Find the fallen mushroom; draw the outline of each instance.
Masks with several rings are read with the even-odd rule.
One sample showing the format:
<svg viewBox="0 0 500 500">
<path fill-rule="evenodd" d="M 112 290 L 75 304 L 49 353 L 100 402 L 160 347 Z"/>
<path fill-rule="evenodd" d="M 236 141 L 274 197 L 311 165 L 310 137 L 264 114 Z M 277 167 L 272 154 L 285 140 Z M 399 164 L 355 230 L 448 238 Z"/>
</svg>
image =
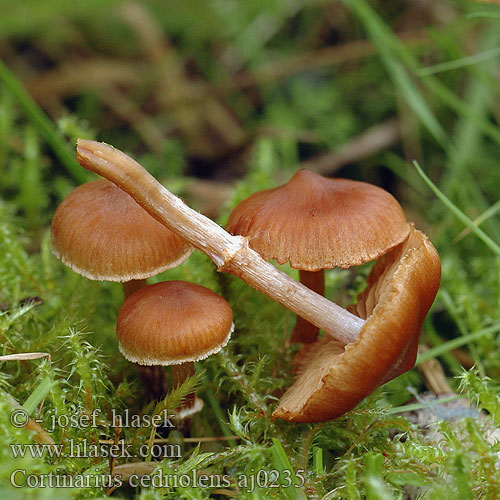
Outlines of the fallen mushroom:
<svg viewBox="0 0 500 500">
<path fill-rule="evenodd" d="M 181 281 L 168 281 L 147 286 L 133 293 L 123 304 L 118 315 L 116 329 L 119 342 L 119 349 L 128 360 L 143 365 L 172 365 L 173 387 L 183 384 L 184 380 L 194 374 L 194 361 L 198 361 L 218 352 L 226 345 L 234 328 L 232 310 L 227 301 L 212 291 L 200 285 Z M 182 418 L 201 409 L 202 402 L 192 394 L 187 403 L 177 410 L 177 417 Z"/>
<path fill-rule="evenodd" d="M 267 260 L 275 259 L 279 264 L 289 263 L 291 267 L 299 270 L 301 282 L 319 294 L 324 295 L 324 270 L 336 267 L 347 268 L 371 261 L 379 257 L 404 240 L 408 235 L 409 230 L 402 208 L 393 196 L 383 189 L 367 183 L 344 179 L 328 179 L 308 170 L 302 169 L 295 173 L 289 182 L 279 187 L 255 193 L 240 203 L 231 213 L 226 228 L 230 233 L 249 237 L 249 246 Z M 291 341 L 307 343 L 314 341 L 318 334 L 318 328 L 299 317 Z"/>
<path fill-rule="evenodd" d="M 360 318 L 305 287 L 274 267 L 248 246 L 248 239 L 241 236 L 232 236 L 211 220 L 189 208 L 178 198 L 172 194 L 135 161 L 120 151 L 106 144 L 80 139 L 77 146 L 77 158 L 81 165 L 113 182 L 131 196 L 156 219 L 209 256 L 220 271 L 232 273 L 316 326 L 345 343 L 355 341 L 364 322 Z"/>
<path fill-rule="evenodd" d="M 355 407 L 361 400 L 378 387 L 412 368 L 415 362 L 421 326 L 438 290 L 440 279 L 440 261 L 436 251 L 425 235 L 411 226 L 410 233 L 405 241 L 379 259 L 369 275 L 367 287 L 358 297 L 358 303 L 353 309 L 358 315 L 366 320 L 359 337 L 355 342 L 345 346 L 327 335 L 311 344 L 304 346 L 298 354 L 295 362 L 296 380 L 283 396 L 272 416 L 295 422 L 317 422 L 336 418 Z"/>
</svg>

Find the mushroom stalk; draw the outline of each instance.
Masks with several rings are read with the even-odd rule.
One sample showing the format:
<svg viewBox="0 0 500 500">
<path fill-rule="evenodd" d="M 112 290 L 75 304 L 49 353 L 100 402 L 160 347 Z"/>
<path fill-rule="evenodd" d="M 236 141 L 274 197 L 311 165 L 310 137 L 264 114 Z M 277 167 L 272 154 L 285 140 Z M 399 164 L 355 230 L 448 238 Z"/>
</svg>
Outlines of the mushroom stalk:
<svg viewBox="0 0 500 500">
<path fill-rule="evenodd" d="M 172 365 L 172 386 L 176 388 L 183 384 L 187 379 L 195 374 L 194 366 L 194 362 L 187 362 L 182 364 Z M 196 396 L 194 392 L 188 394 L 181 405 L 177 409 L 177 413 L 187 410 L 191 408 L 195 405 L 195 400 Z"/>
<path fill-rule="evenodd" d="M 291 342 L 309 343 L 314 342 L 317 338 L 320 329 L 298 315 L 295 327 L 292 333 Z M 300 282 L 304 285 L 318 294 L 324 297 L 324 270 L 312 271 L 300 270 L 299 272 Z"/>
<path fill-rule="evenodd" d="M 136 279 L 138 280 L 133 280 L 125 282 L 122 283 L 123 292 L 124 296 L 124 300 L 125 300 L 136 291 L 147 286 L 147 280 L 145 279 Z"/>
<path fill-rule="evenodd" d="M 148 366 L 142 365 L 136 363 L 135 365 L 138 373 L 143 384 L 144 389 L 148 398 L 159 401 L 165 397 L 168 391 L 165 374 L 165 370 L 163 366 L 155 365 Z"/>
<path fill-rule="evenodd" d="M 175 388 L 183 384 L 187 379 L 195 374 L 194 365 L 193 361 L 180 364 L 172 365 L 172 384 L 174 388 Z"/>
<path fill-rule="evenodd" d="M 135 161 L 120 151 L 106 144 L 80 139 L 77 145 L 77 158 L 82 166 L 106 178 L 126 192 L 153 217 L 209 256 L 219 271 L 228 272 L 239 277 L 248 284 L 345 344 L 353 342 L 358 336 L 364 321 L 332 302 L 305 287 L 266 261 L 249 247 L 247 238 L 240 236 L 232 236 L 216 223 L 190 208 L 180 199 L 171 193 Z"/>
</svg>

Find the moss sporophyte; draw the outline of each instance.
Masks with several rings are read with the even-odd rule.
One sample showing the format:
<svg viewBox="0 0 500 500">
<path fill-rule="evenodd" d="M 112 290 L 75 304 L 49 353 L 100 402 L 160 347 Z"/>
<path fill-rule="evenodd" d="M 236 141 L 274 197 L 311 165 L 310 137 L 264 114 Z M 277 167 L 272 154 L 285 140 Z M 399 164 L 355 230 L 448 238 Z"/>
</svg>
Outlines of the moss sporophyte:
<svg viewBox="0 0 500 500">
<path fill-rule="evenodd" d="M 327 334 L 318 340 L 313 335 L 298 353 L 295 362 L 296 380 L 282 397 L 272 416 L 296 422 L 315 422 L 335 418 L 351 409 L 375 388 L 410 369 L 415 361 L 421 325 L 436 295 L 440 280 L 440 261 L 436 251 L 425 235 L 406 222 L 399 205 L 392 197 L 379 188 L 352 181 L 324 179 L 310 172 L 300 171 L 284 188 L 277 188 L 273 193 L 296 191 L 297 185 L 306 182 L 308 195 L 296 194 L 296 206 L 307 200 L 312 204 L 301 222 L 291 221 L 297 233 L 315 226 L 310 222 L 320 214 L 327 218 L 327 235 L 340 234 L 340 253 L 325 265 L 316 263 L 305 268 L 312 271 L 325 267 L 353 265 L 380 257 L 369 276 L 366 290 L 360 294 L 356 305 L 345 310 L 277 269 L 252 248 L 254 240 L 240 234 L 231 235 L 211 220 L 188 207 L 153 178 L 142 166 L 120 151 L 106 144 L 85 140 L 78 140 L 77 158 L 82 166 L 106 178 L 127 193 L 155 219 L 211 258 L 219 271 L 231 273 L 278 302 Z M 282 243 L 279 238 L 296 238 L 277 229 L 275 235 L 268 233 L 268 240 L 275 239 L 277 247 L 298 245 L 306 255 L 312 247 L 322 248 L 321 253 L 333 252 L 327 244 L 318 242 L 309 234 L 310 243 Z M 256 221 L 242 214 L 229 220 L 235 233 Z M 343 208 L 335 216 L 335 202 Z M 272 225 L 280 227 L 273 218 Z"/>
</svg>

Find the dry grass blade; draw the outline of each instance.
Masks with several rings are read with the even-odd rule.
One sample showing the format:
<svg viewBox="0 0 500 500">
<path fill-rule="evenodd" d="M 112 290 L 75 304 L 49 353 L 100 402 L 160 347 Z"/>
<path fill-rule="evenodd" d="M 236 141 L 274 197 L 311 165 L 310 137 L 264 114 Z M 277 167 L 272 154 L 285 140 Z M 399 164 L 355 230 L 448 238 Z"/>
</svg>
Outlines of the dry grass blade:
<svg viewBox="0 0 500 500">
<path fill-rule="evenodd" d="M 29 92 L 37 102 L 45 107 L 52 108 L 51 103 L 57 100 L 61 100 L 86 90 L 91 89 L 98 90 L 107 88 L 111 85 L 129 85 L 140 82 L 144 77 L 146 66 L 142 63 L 123 62 L 116 59 L 94 58 L 92 60 L 84 61 L 75 60 L 70 62 L 60 64 L 57 68 L 49 70 L 43 73 L 39 73 L 25 84 Z"/>
<path fill-rule="evenodd" d="M 152 474 L 157 467 L 159 466 L 159 462 L 135 462 L 119 465 L 114 467 L 113 472 L 113 476 L 120 476 L 122 481 L 125 482 L 129 480 L 132 475 L 136 475 L 139 477 Z"/>
<path fill-rule="evenodd" d="M 302 54 L 280 61 L 275 61 L 265 64 L 251 72 L 245 72 L 234 77 L 231 81 L 221 84 L 221 88 L 229 90 L 248 88 L 256 84 L 261 84 L 281 79 L 295 74 L 328 66 L 350 62 L 375 54 L 376 50 L 372 42 L 365 40 L 347 42 L 340 45 Z M 419 46 L 426 42 L 428 36 L 422 31 L 412 31 L 398 35 L 399 39 L 411 46 Z"/>
<path fill-rule="evenodd" d="M 391 119 L 371 127 L 345 144 L 337 152 L 329 152 L 321 154 L 301 164 L 301 168 L 306 168 L 324 175 L 330 174 L 349 163 L 363 159 L 379 152 L 395 144 L 398 140 L 400 136 L 400 124 L 399 120 L 395 118 Z"/>
<path fill-rule="evenodd" d="M 450 394 L 454 392 L 449 384 L 443 368 L 437 359 L 433 358 L 423 362 L 418 367 L 418 369 L 424 379 L 425 384 L 428 389 L 435 394 L 438 395 Z M 419 349 L 419 354 L 429 349 L 420 344 Z"/>
<path fill-rule="evenodd" d="M 36 352 L 31 353 L 19 353 L 7 355 L 0 356 L 0 361 L 13 361 L 32 360 L 39 359 L 47 357 L 50 363 L 51 359 L 51 355 L 48 353 Z"/>
<path fill-rule="evenodd" d="M 42 426 L 32 419 L 28 419 L 28 420 L 24 427 L 26 429 L 34 432 L 33 438 L 40 444 L 56 445 L 56 444 L 50 435 L 44 430 Z M 6 399 L 7 403 L 13 411 L 22 410 L 21 405 L 9 394 L 5 394 Z"/>
<path fill-rule="evenodd" d="M 179 133 L 186 143 L 188 148 L 195 156 L 208 157 L 216 157 L 223 153 L 241 146 L 247 139 L 245 132 L 235 115 L 219 98 L 207 82 L 190 76 L 185 69 L 186 62 L 164 35 L 156 20 L 144 6 L 137 2 L 128 2 L 122 9 L 122 15 L 134 30 L 146 55 L 155 66 L 159 75 L 154 95 L 161 109 L 168 110 Z"/>
<path fill-rule="evenodd" d="M 130 124 L 132 128 L 136 131 L 138 135 L 151 151 L 157 154 L 161 153 L 164 145 L 164 134 L 153 118 L 143 111 L 138 104 L 131 99 L 115 85 L 112 85 L 102 93 L 102 100 L 112 111 L 116 115 L 125 122 Z"/>
<path fill-rule="evenodd" d="M 226 441 L 236 439 L 241 439 L 241 437 L 234 435 L 228 436 L 220 436 L 198 437 L 186 437 L 182 439 L 183 442 L 188 443 L 216 442 L 221 441 Z M 154 439 L 152 444 L 160 444 L 169 443 L 172 441 L 168 439 Z M 108 439 L 100 439 L 99 442 L 101 444 L 114 444 L 116 440 Z"/>
</svg>

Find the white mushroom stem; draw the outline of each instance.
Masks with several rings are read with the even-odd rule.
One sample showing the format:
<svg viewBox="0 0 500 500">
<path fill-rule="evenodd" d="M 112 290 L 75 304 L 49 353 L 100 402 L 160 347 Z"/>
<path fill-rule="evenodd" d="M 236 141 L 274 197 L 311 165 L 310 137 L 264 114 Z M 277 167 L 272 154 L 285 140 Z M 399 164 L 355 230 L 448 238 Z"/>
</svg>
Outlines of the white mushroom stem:
<svg viewBox="0 0 500 500">
<path fill-rule="evenodd" d="M 118 150 L 106 144 L 80 139 L 77 145 L 77 158 L 82 166 L 106 178 L 126 192 L 153 217 L 209 256 L 216 265 L 219 272 L 228 272 L 239 277 L 251 286 L 273 299 L 285 307 L 345 344 L 353 342 L 358 336 L 364 321 L 332 302 L 305 287 L 266 261 L 257 253 L 250 248 L 245 237 L 231 235 L 213 221 L 188 207 L 182 200 L 171 193 L 134 160 Z"/>
</svg>

